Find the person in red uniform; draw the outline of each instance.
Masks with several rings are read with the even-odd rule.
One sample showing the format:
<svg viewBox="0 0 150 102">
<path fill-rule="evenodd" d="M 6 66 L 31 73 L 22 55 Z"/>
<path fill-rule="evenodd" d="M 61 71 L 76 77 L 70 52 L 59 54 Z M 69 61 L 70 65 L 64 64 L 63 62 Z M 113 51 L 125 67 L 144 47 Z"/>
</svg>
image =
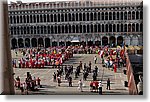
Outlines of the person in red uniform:
<svg viewBox="0 0 150 102">
<path fill-rule="evenodd" d="M 26 61 L 26 68 L 29 68 L 29 63 L 30 62 Z"/>
<path fill-rule="evenodd" d="M 32 68 L 32 59 L 30 57 L 30 68 Z"/>
<path fill-rule="evenodd" d="M 22 68 L 25 68 L 25 62 L 26 61 L 22 60 Z"/>
<path fill-rule="evenodd" d="M 41 82 L 40 84 L 41 80 L 38 76 L 37 80 L 37 84 L 40 88 L 41 86 Z"/>
<path fill-rule="evenodd" d="M 22 68 L 22 60 L 21 59 L 19 60 L 20 62 L 19 68 Z"/>
<path fill-rule="evenodd" d="M 90 86 L 90 91 L 93 92 L 93 81 L 91 81 Z"/>
<path fill-rule="evenodd" d="M 117 68 L 116 64 L 113 64 L 115 74 L 117 72 Z"/>
<path fill-rule="evenodd" d="M 45 63 L 43 59 L 41 62 L 41 67 L 43 68 L 44 67 L 44 63 Z"/>
</svg>

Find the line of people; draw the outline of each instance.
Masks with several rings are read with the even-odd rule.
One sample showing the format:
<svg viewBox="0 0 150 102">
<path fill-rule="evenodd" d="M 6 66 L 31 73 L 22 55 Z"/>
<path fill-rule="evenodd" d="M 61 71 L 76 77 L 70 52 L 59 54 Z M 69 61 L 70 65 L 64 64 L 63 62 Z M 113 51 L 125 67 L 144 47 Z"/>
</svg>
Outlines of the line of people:
<svg viewBox="0 0 150 102">
<path fill-rule="evenodd" d="M 13 67 L 15 68 L 19 67 L 20 68 L 39 68 L 51 65 L 60 65 L 65 61 L 72 57 L 73 57 L 73 53 L 71 49 L 61 48 L 52 48 L 54 49 L 46 48 L 48 49 L 44 48 L 31 48 L 29 49 L 20 49 L 15 51 L 16 55 L 17 56 L 19 52 L 23 53 L 23 57 L 17 60 L 15 59 L 12 60 Z"/>
<path fill-rule="evenodd" d="M 72 85 L 72 77 L 71 77 L 73 73 L 73 67 L 71 64 L 70 66 L 66 67 L 68 66 L 63 67 L 63 66 L 58 69 L 56 74 L 56 72 L 54 72 L 53 77 L 53 81 L 58 83 L 58 86 L 60 86 L 61 82 L 61 78 L 64 74 L 65 78 L 65 80 L 67 80 L 69 84 L 70 88 Z"/>
</svg>

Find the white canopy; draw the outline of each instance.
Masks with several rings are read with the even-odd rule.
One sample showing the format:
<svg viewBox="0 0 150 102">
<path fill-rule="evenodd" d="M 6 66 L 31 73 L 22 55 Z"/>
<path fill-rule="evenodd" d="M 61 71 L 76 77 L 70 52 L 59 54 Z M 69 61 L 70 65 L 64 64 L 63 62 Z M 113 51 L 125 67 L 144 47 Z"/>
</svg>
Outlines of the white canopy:
<svg viewBox="0 0 150 102">
<path fill-rule="evenodd" d="M 80 42 L 78 37 L 74 37 L 71 42 Z"/>
</svg>

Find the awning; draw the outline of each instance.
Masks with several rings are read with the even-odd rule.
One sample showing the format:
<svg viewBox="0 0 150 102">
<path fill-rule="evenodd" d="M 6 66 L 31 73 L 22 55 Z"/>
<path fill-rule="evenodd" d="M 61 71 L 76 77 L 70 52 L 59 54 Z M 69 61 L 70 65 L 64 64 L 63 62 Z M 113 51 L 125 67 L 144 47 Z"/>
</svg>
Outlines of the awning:
<svg viewBox="0 0 150 102">
<path fill-rule="evenodd" d="M 132 46 L 128 46 L 128 50 L 134 50 L 136 49 Z"/>
<path fill-rule="evenodd" d="M 73 40 L 70 42 L 79 42 L 79 40 Z"/>
<path fill-rule="evenodd" d="M 144 48 L 141 46 L 135 46 L 133 47 L 137 50 L 142 50 Z"/>
<path fill-rule="evenodd" d="M 78 37 L 74 37 L 71 42 L 80 42 Z"/>
</svg>

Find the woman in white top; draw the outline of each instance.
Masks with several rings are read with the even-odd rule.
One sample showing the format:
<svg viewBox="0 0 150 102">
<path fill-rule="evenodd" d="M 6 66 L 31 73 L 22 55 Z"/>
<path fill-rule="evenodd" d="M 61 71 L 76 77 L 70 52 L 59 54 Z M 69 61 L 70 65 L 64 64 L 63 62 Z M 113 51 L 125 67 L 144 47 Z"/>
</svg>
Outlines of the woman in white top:
<svg viewBox="0 0 150 102">
<path fill-rule="evenodd" d="M 80 78 L 80 81 L 78 83 L 78 87 L 81 92 L 83 92 L 82 88 L 83 84 Z"/>
</svg>

